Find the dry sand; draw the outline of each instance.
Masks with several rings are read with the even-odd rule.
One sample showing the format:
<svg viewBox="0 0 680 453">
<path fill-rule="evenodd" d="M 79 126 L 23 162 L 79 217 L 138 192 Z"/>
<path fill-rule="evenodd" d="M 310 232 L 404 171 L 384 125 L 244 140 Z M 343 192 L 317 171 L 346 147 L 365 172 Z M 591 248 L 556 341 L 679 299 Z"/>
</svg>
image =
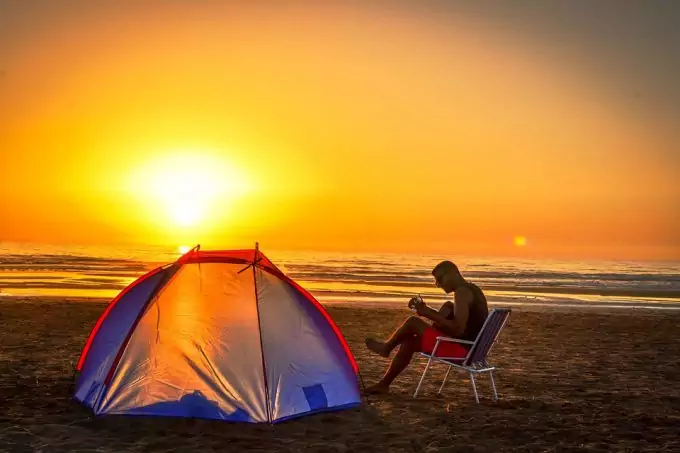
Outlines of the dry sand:
<svg viewBox="0 0 680 453">
<path fill-rule="evenodd" d="M 419 362 L 396 382 L 392 395 L 371 399 L 359 409 L 316 415 L 272 426 L 180 419 L 112 417 L 95 418 L 83 407 L 70 399 L 73 367 L 89 331 L 105 304 L 38 299 L 28 300 L 0 299 L 0 451 L 182 452 L 241 451 L 383 451 L 406 452 L 431 451 L 680 451 L 680 314 L 673 312 L 628 311 L 611 314 L 599 312 L 533 312 L 516 310 L 492 356 L 492 362 L 503 368 L 497 378 L 502 400 L 494 405 L 487 397 L 475 405 L 469 383 L 462 375 L 453 376 L 441 397 L 435 394 L 445 369 L 437 366 L 418 400 L 410 398 L 424 364 Z M 330 307 L 330 313 L 342 329 L 357 358 L 366 385 L 379 379 L 387 361 L 368 354 L 362 344 L 366 334 L 386 334 L 409 313 L 401 310 Z M 485 378 L 478 387 L 485 396 L 490 392 Z"/>
</svg>

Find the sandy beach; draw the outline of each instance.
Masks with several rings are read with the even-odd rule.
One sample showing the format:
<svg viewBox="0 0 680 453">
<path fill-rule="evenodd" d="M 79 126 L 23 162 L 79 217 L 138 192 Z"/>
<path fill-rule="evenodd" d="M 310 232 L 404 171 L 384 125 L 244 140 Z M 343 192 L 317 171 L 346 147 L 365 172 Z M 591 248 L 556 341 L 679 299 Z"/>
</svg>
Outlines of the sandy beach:
<svg viewBox="0 0 680 453">
<path fill-rule="evenodd" d="M 474 403 L 469 383 L 461 374 L 449 381 L 441 397 L 435 394 L 444 368 L 436 368 L 416 401 L 411 396 L 424 363 L 420 362 L 397 381 L 392 394 L 382 398 L 370 397 L 360 409 L 317 415 L 275 425 L 249 425 L 186 419 L 111 417 L 94 418 L 86 409 L 70 399 L 73 367 L 90 328 L 104 308 L 106 302 L 8 298 L 0 301 L 0 451 L 91 451 L 108 452 L 131 451 L 177 452 L 184 451 L 396 451 L 680 451 L 680 342 L 676 341 L 680 313 L 647 310 L 607 312 L 597 311 L 544 312 L 516 310 L 493 354 L 493 362 L 502 368 L 497 379 L 502 401 L 495 404 L 489 400 L 489 385 L 484 379 L 479 386 L 484 398 L 479 406 Z M 374 333 L 385 334 L 409 312 L 404 310 L 333 307 L 328 308 L 350 343 L 367 385 L 379 378 L 387 361 L 368 354 L 363 345 L 364 336 Z"/>
<path fill-rule="evenodd" d="M 622 452 L 680 453 L 680 136 L 680 0 L 523 1 L 242 1 L 0 0 L 0 452 L 162 452 Z M 392 361 L 366 349 L 366 337 L 386 339 L 412 314 L 407 305 L 416 296 L 434 310 L 455 301 L 453 313 L 413 308 L 464 339 L 488 339 L 479 329 L 500 326 L 481 307 L 511 309 L 510 320 L 488 358 L 497 372 L 478 376 L 479 403 L 468 375 L 455 368 L 442 387 L 449 365 L 434 363 L 422 387 L 418 387 L 428 359 L 420 354 L 382 396 L 365 390 L 380 381 Z M 434 331 L 412 321 L 403 329 L 401 359 L 417 349 L 429 350 Z M 469 359 L 479 365 L 488 343 L 482 340 Z M 470 352 L 437 349 L 438 357 Z M 368 341 L 373 351 L 386 355 L 380 343 Z"/>
</svg>

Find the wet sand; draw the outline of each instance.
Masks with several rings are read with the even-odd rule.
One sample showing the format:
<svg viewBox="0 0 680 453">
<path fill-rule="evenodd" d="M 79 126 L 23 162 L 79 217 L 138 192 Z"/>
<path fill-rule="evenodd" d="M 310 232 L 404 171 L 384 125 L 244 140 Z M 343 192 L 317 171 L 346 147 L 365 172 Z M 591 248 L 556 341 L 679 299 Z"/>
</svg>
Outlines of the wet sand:
<svg viewBox="0 0 680 453">
<path fill-rule="evenodd" d="M 0 451 L 182 452 L 187 451 L 308 451 L 312 452 L 383 451 L 405 452 L 454 451 L 561 451 L 680 451 L 680 313 L 654 310 L 580 311 L 532 311 L 516 309 L 491 358 L 501 369 L 496 378 L 502 401 L 492 404 L 486 377 L 479 384 L 483 404 L 475 405 L 469 383 L 463 375 L 453 375 L 441 396 L 436 393 L 445 369 L 436 366 L 416 401 L 411 396 L 425 362 L 419 362 L 398 379 L 390 396 L 369 399 L 361 408 L 312 416 L 272 426 L 235 424 L 213 421 L 133 417 L 92 417 L 88 410 L 70 399 L 73 368 L 90 329 L 106 305 L 102 302 L 77 302 L 61 300 L 0 298 Z M 341 328 L 355 354 L 366 385 L 377 381 L 388 361 L 369 354 L 363 346 L 364 337 L 374 333 L 385 335 L 410 312 L 403 310 L 331 306 L 328 311 Z"/>
</svg>

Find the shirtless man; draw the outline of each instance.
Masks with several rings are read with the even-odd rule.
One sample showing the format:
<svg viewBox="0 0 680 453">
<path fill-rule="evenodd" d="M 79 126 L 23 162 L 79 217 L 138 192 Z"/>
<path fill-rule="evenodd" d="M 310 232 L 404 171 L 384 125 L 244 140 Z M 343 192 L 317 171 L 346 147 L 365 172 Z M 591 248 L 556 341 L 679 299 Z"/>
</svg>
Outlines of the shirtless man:
<svg viewBox="0 0 680 453">
<path fill-rule="evenodd" d="M 454 293 L 454 303 L 448 301 L 437 311 L 429 307 L 423 302 L 411 300 L 415 305 L 417 316 L 410 316 L 385 342 L 370 338 L 366 338 L 366 346 L 373 352 L 385 358 L 399 345 L 399 349 L 382 379 L 376 384 L 365 390 L 371 394 L 387 393 L 392 382 L 409 364 L 414 353 L 419 352 L 432 353 L 438 336 L 446 336 L 471 341 L 475 340 L 487 317 L 488 311 L 486 298 L 479 287 L 465 280 L 456 265 L 450 261 L 442 261 L 432 271 L 436 286 L 448 293 Z M 456 343 L 445 342 L 440 344 L 437 350 L 437 356 L 446 357 L 466 357 L 468 350 L 466 346 Z"/>
</svg>

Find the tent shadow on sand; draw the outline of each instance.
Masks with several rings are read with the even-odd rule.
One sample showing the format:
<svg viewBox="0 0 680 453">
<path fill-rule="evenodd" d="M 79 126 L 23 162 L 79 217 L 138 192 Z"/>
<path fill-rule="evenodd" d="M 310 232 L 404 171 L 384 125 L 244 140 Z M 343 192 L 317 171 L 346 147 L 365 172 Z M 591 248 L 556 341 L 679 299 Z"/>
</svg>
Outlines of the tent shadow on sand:
<svg viewBox="0 0 680 453">
<path fill-rule="evenodd" d="M 218 402 L 208 399 L 201 391 L 194 391 L 194 392 L 183 396 L 176 402 L 169 401 L 156 403 L 149 405 L 140 407 L 131 412 L 131 415 L 143 415 L 147 414 L 155 416 L 174 416 L 182 410 L 182 417 L 208 419 L 227 420 L 237 422 L 245 422 L 249 421 L 248 414 L 240 408 L 230 414 L 220 408 Z"/>
</svg>

